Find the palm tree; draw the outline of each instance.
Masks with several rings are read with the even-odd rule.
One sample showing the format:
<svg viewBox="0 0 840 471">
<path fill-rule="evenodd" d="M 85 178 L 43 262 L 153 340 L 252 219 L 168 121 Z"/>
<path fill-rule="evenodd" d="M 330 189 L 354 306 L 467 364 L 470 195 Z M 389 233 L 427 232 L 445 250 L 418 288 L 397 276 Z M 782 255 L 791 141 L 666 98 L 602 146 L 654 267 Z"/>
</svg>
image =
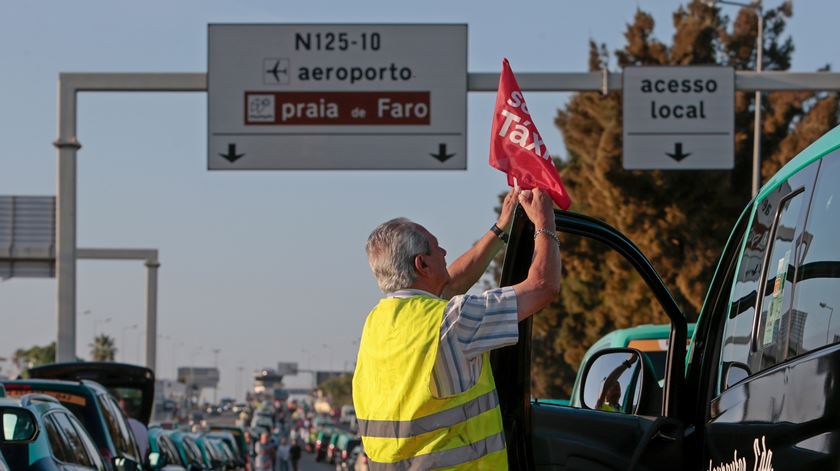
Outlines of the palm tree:
<svg viewBox="0 0 840 471">
<path fill-rule="evenodd" d="M 90 353 L 93 361 L 114 361 L 116 355 L 117 349 L 115 345 L 114 339 L 106 334 L 100 334 L 94 338 L 93 343 L 89 344 L 91 351 Z"/>
</svg>

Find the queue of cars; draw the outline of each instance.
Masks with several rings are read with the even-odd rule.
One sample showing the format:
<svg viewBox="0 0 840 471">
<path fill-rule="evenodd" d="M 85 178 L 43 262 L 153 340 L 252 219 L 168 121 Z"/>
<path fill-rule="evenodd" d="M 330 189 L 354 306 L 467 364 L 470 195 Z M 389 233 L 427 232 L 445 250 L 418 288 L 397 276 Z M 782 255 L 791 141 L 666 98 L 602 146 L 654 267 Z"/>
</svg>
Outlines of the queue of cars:
<svg viewBox="0 0 840 471">
<path fill-rule="evenodd" d="M 336 471 L 368 471 L 368 460 L 363 448 L 360 436 L 348 427 L 334 423 L 330 418 L 320 417 L 315 419 L 309 430 L 309 435 L 305 437 L 305 451 L 315 454 L 315 462 L 324 462 L 335 466 Z"/>
<path fill-rule="evenodd" d="M 87 362 L 49 365 L 28 370 L 27 379 L 7 380 L 0 383 L 0 410 L 3 434 L 0 438 L 0 471 L 79 471 L 84 470 L 107 471 L 210 471 L 247 470 L 249 457 L 240 429 L 232 427 L 204 432 L 165 430 L 159 426 L 149 426 L 153 400 L 154 376 L 150 369 L 128 364 Z"/>
</svg>

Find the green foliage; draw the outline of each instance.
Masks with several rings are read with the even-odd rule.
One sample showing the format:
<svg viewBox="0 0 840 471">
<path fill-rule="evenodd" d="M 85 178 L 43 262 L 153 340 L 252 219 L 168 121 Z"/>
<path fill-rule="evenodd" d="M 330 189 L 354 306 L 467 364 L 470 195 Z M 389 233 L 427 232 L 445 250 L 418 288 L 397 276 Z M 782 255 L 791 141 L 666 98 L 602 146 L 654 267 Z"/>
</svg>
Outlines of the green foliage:
<svg viewBox="0 0 840 471">
<path fill-rule="evenodd" d="M 318 385 L 318 389 L 322 390 L 326 395 L 328 400 L 333 407 L 339 407 L 348 404 L 353 404 L 352 399 L 352 374 L 343 374 L 329 379 Z"/>
<path fill-rule="evenodd" d="M 117 350 L 114 339 L 106 334 L 100 334 L 94 338 L 93 342 L 88 345 L 91 347 L 90 354 L 93 361 L 114 361 Z"/>
<path fill-rule="evenodd" d="M 751 179 L 754 93 L 736 92 L 735 166 L 733 170 L 688 171 L 627 171 L 622 168 L 622 99 L 620 91 L 607 94 L 588 92 L 575 94 L 558 114 L 555 121 L 567 145 L 568 160 L 555 162 L 574 203 L 571 210 L 600 218 L 627 234 L 651 260 L 690 321 L 696 319 L 717 260 L 737 216 L 751 198 Z M 648 323 L 668 322 L 647 287 L 625 269 L 617 254 L 586 240 L 565 237 L 562 252 L 564 278 L 560 297 L 533 320 L 533 397 L 567 397 L 584 352 L 593 342 L 613 329 Z M 757 12 L 748 8 L 739 10 L 733 21 L 718 9 L 696 0 L 678 8 L 672 17 L 675 33 L 670 46 L 653 35 L 655 22 L 652 16 L 639 9 L 625 32 L 626 46 L 614 52 L 613 58 L 619 66 L 638 65 L 722 64 L 745 70 L 755 69 Z M 838 102 L 836 93 L 765 93 L 762 126 L 762 178 L 767 179 L 808 144 L 837 124 Z M 763 62 L 764 70 L 786 70 L 790 67 L 793 41 L 784 37 L 785 20 L 793 14 L 789 3 L 763 13 L 766 27 Z M 589 68 L 596 71 L 611 61 L 606 45 L 589 43 Z"/>
<path fill-rule="evenodd" d="M 52 342 L 45 346 L 34 346 L 27 349 L 20 348 L 15 351 L 13 355 L 12 360 L 16 367 L 20 371 L 24 371 L 29 368 L 51 363 L 55 361 L 56 342 Z"/>
</svg>

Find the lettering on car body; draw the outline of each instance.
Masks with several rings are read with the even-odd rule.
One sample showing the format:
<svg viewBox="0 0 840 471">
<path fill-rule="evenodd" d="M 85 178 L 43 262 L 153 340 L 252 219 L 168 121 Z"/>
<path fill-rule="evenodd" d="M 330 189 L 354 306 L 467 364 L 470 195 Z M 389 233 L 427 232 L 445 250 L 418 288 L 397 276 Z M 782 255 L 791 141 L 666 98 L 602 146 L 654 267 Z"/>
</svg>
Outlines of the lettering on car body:
<svg viewBox="0 0 840 471">
<path fill-rule="evenodd" d="M 772 460 L 773 451 L 766 448 L 765 435 L 760 438 L 754 439 L 753 446 L 754 461 L 752 471 L 773 471 Z M 731 461 L 715 465 L 710 459 L 707 471 L 748 471 L 747 465 L 747 461 L 745 457 L 738 457 L 738 451 L 735 450 Z"/>
</svg>

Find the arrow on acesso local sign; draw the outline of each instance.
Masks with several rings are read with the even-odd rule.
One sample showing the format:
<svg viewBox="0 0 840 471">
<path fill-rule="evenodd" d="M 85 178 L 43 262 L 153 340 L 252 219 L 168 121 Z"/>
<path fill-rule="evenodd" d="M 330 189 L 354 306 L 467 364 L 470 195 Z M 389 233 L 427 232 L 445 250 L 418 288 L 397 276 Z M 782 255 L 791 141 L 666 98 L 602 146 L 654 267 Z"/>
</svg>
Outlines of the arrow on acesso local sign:
<svg viewBox="0 0 840 471">
<path fill-rule="evenodd" d="M 678 162 L 690 156 L 692 153 L 683 153 L 683 147 L 682 143 L 678 142 L 679 143 L 675 143 L 674 152 L 672 153 L 667 153 L 665 154 Z"/>
<path fill-rule="evenodd" d="M 236 144 L 232 143 L 228 143 L 228 153 L 226 154 L 219 153 L 219 155 L 227 160 L 232 163 L 239 159 L 245 155 L 244 153 L 240 154 L 236 154 Z"/>
</svg>

